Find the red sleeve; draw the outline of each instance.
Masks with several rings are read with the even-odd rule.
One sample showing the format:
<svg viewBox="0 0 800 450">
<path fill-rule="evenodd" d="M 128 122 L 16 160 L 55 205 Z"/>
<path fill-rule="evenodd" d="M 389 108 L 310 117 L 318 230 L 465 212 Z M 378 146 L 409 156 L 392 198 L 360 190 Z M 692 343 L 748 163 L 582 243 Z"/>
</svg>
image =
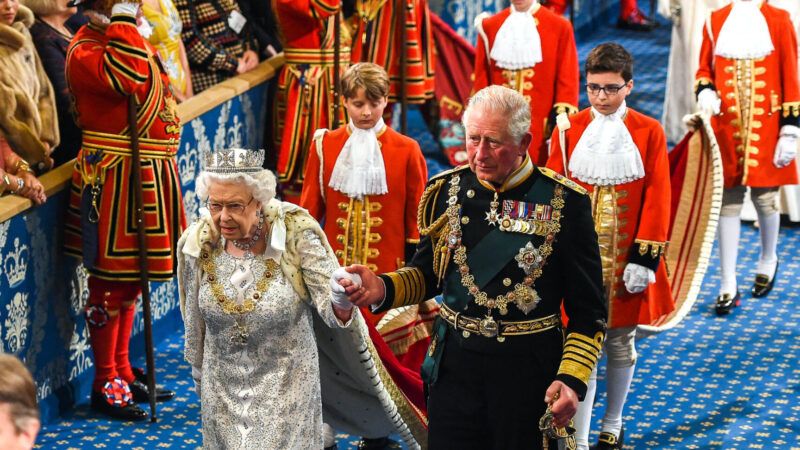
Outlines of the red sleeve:
<svg viewBox="0 0 800 450">
<path fill-rule="evenodd" d="M 797 125 L 798 117 L 800 114 L 800 79 L 798 75 L 798 50 L 797 37 L 793 26 L 789 18 L 788 14 L 785 15 L 786 20 L 782 20 L 782 26 L 779 35 L 780 39 L 777 45 L 780 57 L 783 103 L 782 107 L 784 120 L 781 124 L 788 124 Z"/>
<path fill-rule="evenodd" d="M 695 78 L 695 91 L 699 84 L 714 84 L 714 74 L 713 70 L 714 54 L 713 55 L 714 50 L 711 38 L 708 33 L 709 33 L 708 27 L 704 25 L 703 28 L 703 34 L 698 69 Z"/>
<path fill-rule="evenodd" d="M 121 95 L 126 96 L 139 90 L 148 80 L 150 71 L 148 54 L 146 44 L 136 27 L 136 22 L 133 17 L 126 15 L 114 15 L 105 33 L 109 40 L 103 49 L 99 51 L 96 42 L 84 43 L 75 48 L 69 62 L 75 65 L 71 70 L 78 70 L 74 74 L 73 80 L 83 79 L 85 85 L 96 89 L 100 86 L 106 90 L 111 89 Z"/>
<path fill-rule="evenodd" d="M 670 214 L 671 194 L 669 165 L 665 134 L 663 130 L 659 124 L 653 124 L 649 139 L 644 165 L 645 171 L 645 186 L 643 192 L 642 205 L 638 219 L 639 223 L 635 238 L 635 242 L 639 240 L 662 243 L 667 242 Z"/>
<path fill-rule="evenodd" d="M 321 162 L 316 149 L 316 140 L 312 139 L 311 146 L 308 152 L 308 158 L 305 169 L 302 189 L 299 206 L 306 209 L 315 220 L 321 221 L 325 213 L 325 203 L 322 196 L 322 190 L 325 187 L 320 185 L 320 179 L 322 176 L 322 169 Z M 323 139 L 323 149 L 324 147 L 324 137 Z"/>
<path fill-rule="evenodd" d="M 427 182 L 427 167 L 426 162 L 418 144 L 414 142 L 408 162 L 406 174 L 407 182 L 407 188 L 405 210 L 405 217 L 406 243 L 411 243 L 416 244 L 420 238 L 417 222 L 417 215 L 419 203 Z"/>
<path fill-rule="evenodd" d="M 563 104 L 571 106 L 573 109 L 572 113 L 577 112 L 577 108 L 579 96 L 580 73 L 577 50 L 572 25 L 565 21 L 559 41 L 559 54 L 561 58 L 558 62 L 554 100 L 554 105 Z"/>
<path fill-rule="evenodd" d="M 486 51 L 486 44 L 480 32 L 479 31 L 475 50 L 476 52 L 473 76 L 473 88 L 472 92 L 474 93 L 485 87 L 490 86 L 490 74 L 487 70 L 489 63 Z"/>
<path fill-rule="evenodd" d="M 340 9 L 341 0 L 277 0 L 277 9 L 284 11 L 292 11 L 296 13 L 306 14 L 317 20 L 321 20 L 336 14 Z"/>
</svg>

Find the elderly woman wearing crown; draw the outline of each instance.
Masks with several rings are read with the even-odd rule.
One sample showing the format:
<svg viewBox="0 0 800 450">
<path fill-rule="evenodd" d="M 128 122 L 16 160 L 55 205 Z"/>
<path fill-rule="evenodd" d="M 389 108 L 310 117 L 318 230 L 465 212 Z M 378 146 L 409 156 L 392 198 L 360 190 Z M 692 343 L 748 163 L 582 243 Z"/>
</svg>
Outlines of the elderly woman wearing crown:
<svg viewBox="0 0 800 450">
<path fill-rule="evenodd" d="M 323 448 L 323 401 L 336 406 L 325 409 L 325 421 L 346 430 L 380 437 L 386 431 L 409 434 L 385 388 L 376 377 L 363 318 L 343 294 L 344 289 L 329 280 L 339 265 L 319 225 L 304 209 L 275 199 L 275 176 L 262 168 L 264 152 L 235 149 L 208 154 L 196 185 L 198 196 L 206 201 L 207 211 L 185 231 L 178 245 L 178 275 L 181 306 L 185 324 L 185 351 L 201 402 L 205 448 Z M 368 357 L 359 359 L 359 350 Z M 347 282 L 361 283 L 352 277 Z M 357 422 L 361 428 L 348 427 Z M 388 414 L 374 414 L 382 409 Z"/>
</svg>

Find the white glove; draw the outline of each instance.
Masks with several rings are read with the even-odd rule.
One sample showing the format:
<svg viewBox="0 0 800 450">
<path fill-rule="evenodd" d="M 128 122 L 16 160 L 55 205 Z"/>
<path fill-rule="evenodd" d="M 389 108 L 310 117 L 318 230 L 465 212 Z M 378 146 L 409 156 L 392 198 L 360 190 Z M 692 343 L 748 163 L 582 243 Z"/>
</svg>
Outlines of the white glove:
<svg viewBox="0 0 800 450">
<path fill-rule="evenodd" d="M 655 273 L 651 269 L 634 263 L 628 263 L 625 268 L 623 276 L 623 280 L 626 288 L 630 293 L 634 294 L 642 292 L 647 288 L 649 284 L 655 282 Z"/>
<path fill-rule="evenodd" d="M 339 284 L 339 280 L 344 279 L 349 279 L 356 286 L 360 287 L 362 283 L 361 277 L 357 274 L 348 273 L 344 268 L 339 268 L 333 272 L 329 281 L 332 294 L 331 302 L 336 307 L 343 310 L 348 310 L 352 309 L 354 305 L 349 300 L 344 288 Z"/>
<path fill-rule="evenodd" d="M 697 97 L 697 106 L 700 111 L 709 115 L 715 115 L 720 114 L 721 100 L 716 91 L 710 88 L 701 90 Z"/>
<path fill-rule="evenodd" d="M 154 30 L 152 26 L 149 21 L 143 18 L 137 28 L 141 36 L 145 39 L 149 39 L 152 34 L 153 34 Z"/>
<path fill-rule="evenodd" d="M 191 375 L 194 382 L 195 386 L 196 393 L 199 399 L 201 396 L 201 385 L 202 373 L 202 369 L 192 366 L 191 371 Z"/>
<path fill-rule="evenodd" d="M 787 166 L 796 158 L 798 147 L 798 137 L 800 137 L 800 128 L 792 125 L 784 125 L 780 131 L 780 135 L 775 150 L 773 162 L 777 168 L 781 168 Z"/>
<path fill-rule="evenodd" d="M 131 16 L 136 18 L 140 4 L 134 3 L 122 2 L 124 3 L 117 3 L 113 5 L 111 10 L 112 16 L 118 14 Z"/>
</svg>

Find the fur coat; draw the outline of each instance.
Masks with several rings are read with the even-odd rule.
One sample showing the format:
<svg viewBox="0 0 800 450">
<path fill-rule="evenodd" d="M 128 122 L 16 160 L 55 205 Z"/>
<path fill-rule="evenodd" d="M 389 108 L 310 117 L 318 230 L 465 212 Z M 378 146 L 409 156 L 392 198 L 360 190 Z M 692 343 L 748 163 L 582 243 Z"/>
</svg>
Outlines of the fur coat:
<svg viewBox="0 0 800 450">
<path fill-rule="evenodd" d="M 59 143 L 59 134 L 54 94 L 53 89 L 36 52 L 29 30 L 34 21 L 33 13 L 26 7 L 20 4 L 14 23 L 10 26 L 0 23 L 0 61 L 4 61 L 0 68 L 0 98 L 5 106 L 0 109 L 0 136 L 5 138 L 15 152 L 26 160 L 32 167 L 40 169 L 45 168 L 46 155 Z"/>
</svg>

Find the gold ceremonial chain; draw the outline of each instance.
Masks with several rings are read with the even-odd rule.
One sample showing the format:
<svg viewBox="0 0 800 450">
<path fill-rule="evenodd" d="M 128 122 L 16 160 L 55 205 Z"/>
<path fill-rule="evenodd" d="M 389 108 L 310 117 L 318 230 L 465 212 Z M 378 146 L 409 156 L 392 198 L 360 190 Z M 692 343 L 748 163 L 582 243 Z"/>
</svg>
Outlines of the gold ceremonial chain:
<svg viewBox="0 0 800 450">
<path fill-rule="evenodd" d="M 258 281 L 252 294 L 240 304 L 225 295 L 224 288 L 218 278 L 215 265 L 213 261 L 215 256 L 222 250 L 218 249 L 212 254 L 205 250 L 201 254 L 201 264 L 203 271 L 207 274 L 206 278 L 210 285 L 211 291 L 215 299 L 225 314 L 234 315 L 243 315 L 254 311 L 257 303 L 266 291 L 268 284 L 274 276 L 279 266 L 271 259 L 266 260 L 266 268 L 264 276 Z"/>
<path fill-rule="evenodd" d="M 466 249 L 460 242 L 461 229 L 456 207 L 452 211 L 449 207 L 447 213 L 450 218 L 451 234 L 459 236 L 457 249 L 452 260 L 458 265 L 462 284 L 475 299 L 476 304 L 487 307 L 490 314 L 492 309 L 498 309 L 501 315 L 506 315 L 508 311 L 508 303 L 513 302 L 526 314 L 535 308 L 541 298 L 532 286 L 542 273 L 542 268 L 552 252 L 552 243 L 555 237 L 555 233 L 551 232 L 545 238 L 544 242 L 531 253 L 536 254 L 536 260 L 529 264 L 531 272 L 526 274 L 522 283 L 515 284 L 514 289 L 509 291 L 494 298 L 490 298 L 487 293 L 479 289 L 467 263 L 467 256 Z M 554 210 L 554 216 L 564 205 L 562 185 L 555 185 L 554 196 L 550 203 Z M 449 201 L 455 198 L 452 194 Z"/>
</svg>

